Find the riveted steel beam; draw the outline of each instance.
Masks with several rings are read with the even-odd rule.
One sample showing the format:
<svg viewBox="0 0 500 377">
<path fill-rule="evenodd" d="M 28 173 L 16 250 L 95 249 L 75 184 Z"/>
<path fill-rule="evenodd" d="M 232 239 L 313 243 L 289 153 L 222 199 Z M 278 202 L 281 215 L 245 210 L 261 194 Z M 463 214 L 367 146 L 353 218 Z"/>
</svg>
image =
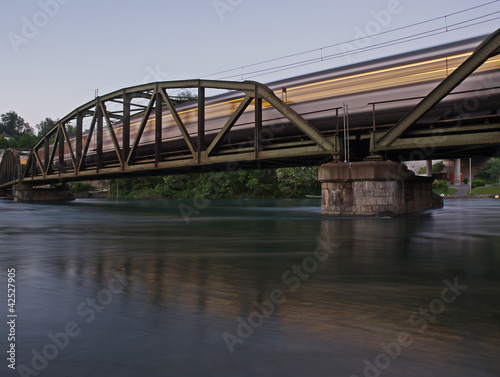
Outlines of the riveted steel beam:
<svg viewBox="0 0 500 377">
<path fill-rule="evenodd" d="M 395 140 L 386 150 L 415 150 L 429 148 L 447 147 L 468 146 L 472 146 L 476 145 L 479 146 L 491 144 L 500 144 L 500 131 L 493 131 L 491 132 L 487 132 L 453 135 L 441 135 L 407 138 L 400 138 Z"/>
<path fill-rule="evenodd" d="M 126 88 L 98 97 L 69 113 L 37 143 L 29 160 L 31 165 L 24 173 L 24 179 L 39 182 L 53 182 L 56 176 L 64 180 L 79 180 L 91 176 L 95 178 L 109 174 L 148 171 L 152 162 L 158 169 L 183 166 L 188 169 L 192 166 L 209 166 L 225 160 L 233 162 L 245 162 L 255 160 L 289 158 L 295 154 L 302 156 L 303 152 L 328 156 L 340 148 L 337 138 L 326 138 L 291 108 L 280 100 L 268 87 L 253 81 L 238 82 L 210 80 L 185 80 L 147 84 Z M 262 138 L 265 120 L 262 108 L 264 101 L 284 116 L 283 120 L 300 130 L 295 137 L 301 138 L 290 142 L 288 134 L 274 136 L 273 141 L 264 145 Z M 233 91 L 237 93 L 227 104 L 239 103 L 236 109 L 227 115 L 213 115 L 212 104 L 204 96 L 208 89 L 219 89 Z M 185 125 L 176 104 L 169 97 L 167 90 L 190 88 L 198 90 L 198 100 L 182 105 L 182 112 L 197 114 L 197 119 Z M 251 155 L 240 143 L 244 127 L 235 131 L 236 142 L 221 145 L 227 135 L 231 141 L 232 129 L 253 101 L 255 105 L 253 120 L 249 117 L 244 121 L 248 130 L 248 140 L 254 139 Z M 180 134 L 165 140 L 169 116 L 174 121 Z M 151 116 L 155 116 L 153 140 L 148 133 L 148 141 L 143 137 Z M 76 137 L 68 137 L 66 124 L 76 124 Z M 53 169 L 54 155 L 59 151 L 60 169 Z M 70 159 L 74 169 L 67 168 L 65 164 Z M 187 149 L 181 144 L 184 139 Z M 307 136 L 307 140 L 302 140 L 302 136 Z M 211 122 L 207 129 L 207 121 Z M 114 150 L 109 148 L 112 143 Z M 207 139 L 210 143 L 207 149 Z"/>
<path fill-rule="evenodd" d="M 166 105 L 170 112 L 186 143 L 194 158 L 196 152 L 193 146 L 191 138 L 187 130 L 186 129 L 184 124 L 170 98 L 165 89 L 161 89 L 161 94 Z"/>
<path fill-rule="evenodd" d="M 247 95 L 240 103 L 237 108 L 230 117 L 227 121 L 224 126 L 210 145 L 207 150 L 208 155 L 210 155 L 219 142 L 223 139 L 235 124 L 243 113 L 251 103 L 253 99 L 251 96 Z"/>
<path fill-rule="evenodd" d="M 491 57 L 499 53 L 500 45 L 500 28 L 483 41 L 475 50 L 472 55 L 468 58 L 446 78 L 419 103 L 397 123 L 393 127 L 380 137 L 374 141 L 373 152 L 381 151 L 386 149 L 399 137 L 422 117 L 428 111 L 451 92 L 455 88 Z"/>
<path fill-rule="evenodd" d="M 289 106 L 287 105 L 280 99 L 267 87 L 259 83 L 253 83 L 259 87 L 259 97 L 265 100 L 273 107 L 289 120 L 292 124 L 298 128 L 312 140 L 316 142 L 323 150 L 333 152 L 335 151 L 335 146 L 328 141 L 316 128 L 311 125 Z"/>
<path fill-rule="evenodd" d="M 0 163 L 0 187 L 7 187 L 15 184 L 19 182 L 19 176 L 21 164 L 19 155 L 17 151 L 12 149 L 6 149 L 3 155 L 2 160 Z"/>
</svg>

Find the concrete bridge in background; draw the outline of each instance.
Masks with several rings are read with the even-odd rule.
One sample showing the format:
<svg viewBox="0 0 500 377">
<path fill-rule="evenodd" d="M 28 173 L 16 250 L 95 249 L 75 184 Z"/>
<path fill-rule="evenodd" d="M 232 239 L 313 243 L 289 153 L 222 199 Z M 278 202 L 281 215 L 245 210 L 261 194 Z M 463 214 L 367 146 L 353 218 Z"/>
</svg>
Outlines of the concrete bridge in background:
<svg viewBox="0 0 500 377">
<path fill-rule="evenodd" d="M 65 116 L 35 146 L 23 165 L 18 153 L 7 149 L 0 164 L 0 190 L 17 186 L 20 200 L 34 198 L 35 186 L 84 180 L 211 171 L 321 165 L 320 179 L 323 183 L 323 211 L 329 214 L 393 215 L 433 207 L 429 181 L 424 192 L 430 197 L 424 200 L 420 183 L 399 162 L 395 165 L 386 160 L 396 161 L 494 155 L 500 146 L 500 86 L 494 86 L 495 79 L 500 78 L 500 62 L 493 58 L 500 52 L 500 30 L 487 37 L 472 53 L 445 56 L 446 74 L 443 80 L 437 78 L 443 69 L 434 67 L 438 59 L 430 59 L 427 51 L 422 61 L 395 59 L 399 65 L 391 62 L 367 72 L 367 67 L 361 67 L 347 75 L 335 71 L 330 78 L 321 81 L 279 82 L 272 88 L 253 81 L 236 82 L 205 80 L 191 80 L 153 83 L 124 89 L 96 98 Z M 370 98 L 371 114 L 350 109 L 345 102 L 340 106 L 317 108 L 331 98 L 351 98 L 357 91 Z M 424 86 L 438 84 L 428 95 L 380 100 L 379 93 L 408 93 Z M 196 90 L 197 100 L 179 101 L 172 93 L 181 89 Z M 461 90 L 453 91 L 482 66 L 486 67 L 482 77 Z M 359 199 L 385 190 L 384 197 L 374 201 Z M 373 182 L 360 191 L 345 182 Z M 410 190 L 380 183 L 391 181 L 405 184 Z M 378 89 L 366 84 L 375 78 L 379 83 Z M 218 90 L 225 93 L 208 98 L 207 93 Z M 77 131 L 75 135 L 68 134 L 69 124 Z M 402 197 L 400 204 L 392 205 L 396 197 Z M 484 86 L 486 76 L 494 85 Z M 450 64 L 455 61 L 457 65 L 452 71 Z M 415 205 L 408 206 L 409 196 Z"/>
</svg>

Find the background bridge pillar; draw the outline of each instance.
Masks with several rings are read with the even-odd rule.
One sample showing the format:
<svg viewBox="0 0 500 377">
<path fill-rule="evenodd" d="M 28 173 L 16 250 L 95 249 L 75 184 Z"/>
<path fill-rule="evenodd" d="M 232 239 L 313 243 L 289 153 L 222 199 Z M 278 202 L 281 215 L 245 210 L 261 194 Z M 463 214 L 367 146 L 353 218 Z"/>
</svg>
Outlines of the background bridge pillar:
<svg viewBox="0 0 500 377">
<path fill-rule="evenodd" d="M 454 185 L 461 185 L 461 160 L 459 159 L 455 159 L 454 162 Z"/>
<path fill-rule="evenodd" d="M 428 177 L 432 177 L 432 160 L 426 160 L 426 176 Z"/>
<path fill-rule="evenodd" d="M 341 163 L 330 163 L 323 165 L 319 168 L 319 179 L 322 185 L 322 214 L 332 216 L 387 216 L 391 217 L 413 212 L 439 208 L 443 207 L 443 199 L 432 192 L 432 177 L 416 177 L 404 164 L 388 161 L 363 161 L 365 162 Z"/>
<path fill-rule="evenodd" d="M 16 202 L 20 201 L 25 202 L 45 202 L 66 201 L 70 201 L 75 200 L 75 197 L 71 191 L 71 187 L 67 184 L 54 188 L 45 188 L 33 187 L 27 184 L 19 184 L 14 187 L 14 201 Z"/>
<path fill-rule="evenodd" d="M 9 190 L 6 188 L 0 188 L 0 198 L 5 198 L 9 196 Z"/>
</svg>

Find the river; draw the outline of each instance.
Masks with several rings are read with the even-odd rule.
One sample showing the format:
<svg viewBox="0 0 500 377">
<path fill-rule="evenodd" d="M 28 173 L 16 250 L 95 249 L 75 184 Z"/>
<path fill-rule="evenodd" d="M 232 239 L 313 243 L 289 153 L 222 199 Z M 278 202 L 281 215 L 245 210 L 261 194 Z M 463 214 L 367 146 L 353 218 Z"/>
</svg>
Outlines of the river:
<svg viewBox="0 0 500 377">
<path fill-rule="evenodd" d="M 467 199 L 445 200 L 445 209 L 394 218 L 323 218 L 317 200 L 154 200 L 120 201 L 87 199 L 68 204 L 29 204 L 0 201 L 0 249 L 4 320 L 7 313 L 7 269 L 14 269 L 16 294 L 15 319 L 15 371 L 7 366 L 13 362 L 2 358 L 1 376 L 81 377 L 242 376 L 346 376 L 426 376 L 500 376 L 500 199 Z M 0 326 L 2 351 L 9 356 L 8 325 Z"/>
</svg>

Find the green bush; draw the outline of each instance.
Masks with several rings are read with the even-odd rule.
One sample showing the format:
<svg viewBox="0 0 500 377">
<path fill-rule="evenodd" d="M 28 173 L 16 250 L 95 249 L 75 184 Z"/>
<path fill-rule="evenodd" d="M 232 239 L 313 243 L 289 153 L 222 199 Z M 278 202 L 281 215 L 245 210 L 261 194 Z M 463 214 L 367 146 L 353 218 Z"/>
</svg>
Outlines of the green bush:
<svg viewBox="0 0 500 377">
<path fill-rule="evenodd" d="M 73 192 L 77 193 L 81 193 L 85 192 L 94 191 L 94 188 L 90 183 L 86 182 L 73 182 L 75 183 L 71 183 L 72 189 Z"/>
<path fill-rule="evenodd" d="M 468 178 L 464 178 L 463 181 L 463 183 L 467 185 L 469 183 L 469 179 Z"/>
<path fill-rule="evenodd" d="M 439 173 L 443 171 L 444 167 L 444 162 L 442 161 L 440 161 L 432 165 L 432 173 Z"/>
<path fill-rule="evenodd" d="M 484 180 L 476 179 L 472 181 L 472 188 L 481 187 L 485 186 L 485 182 Z"/>
<path fill-rule="evenodd" d="M 444 193 L 445 192 L 448 190 L 449 186 L 448 182 L 444 180 L 438 180 L 434 182 L 434 189 Z"/>
</svg>

